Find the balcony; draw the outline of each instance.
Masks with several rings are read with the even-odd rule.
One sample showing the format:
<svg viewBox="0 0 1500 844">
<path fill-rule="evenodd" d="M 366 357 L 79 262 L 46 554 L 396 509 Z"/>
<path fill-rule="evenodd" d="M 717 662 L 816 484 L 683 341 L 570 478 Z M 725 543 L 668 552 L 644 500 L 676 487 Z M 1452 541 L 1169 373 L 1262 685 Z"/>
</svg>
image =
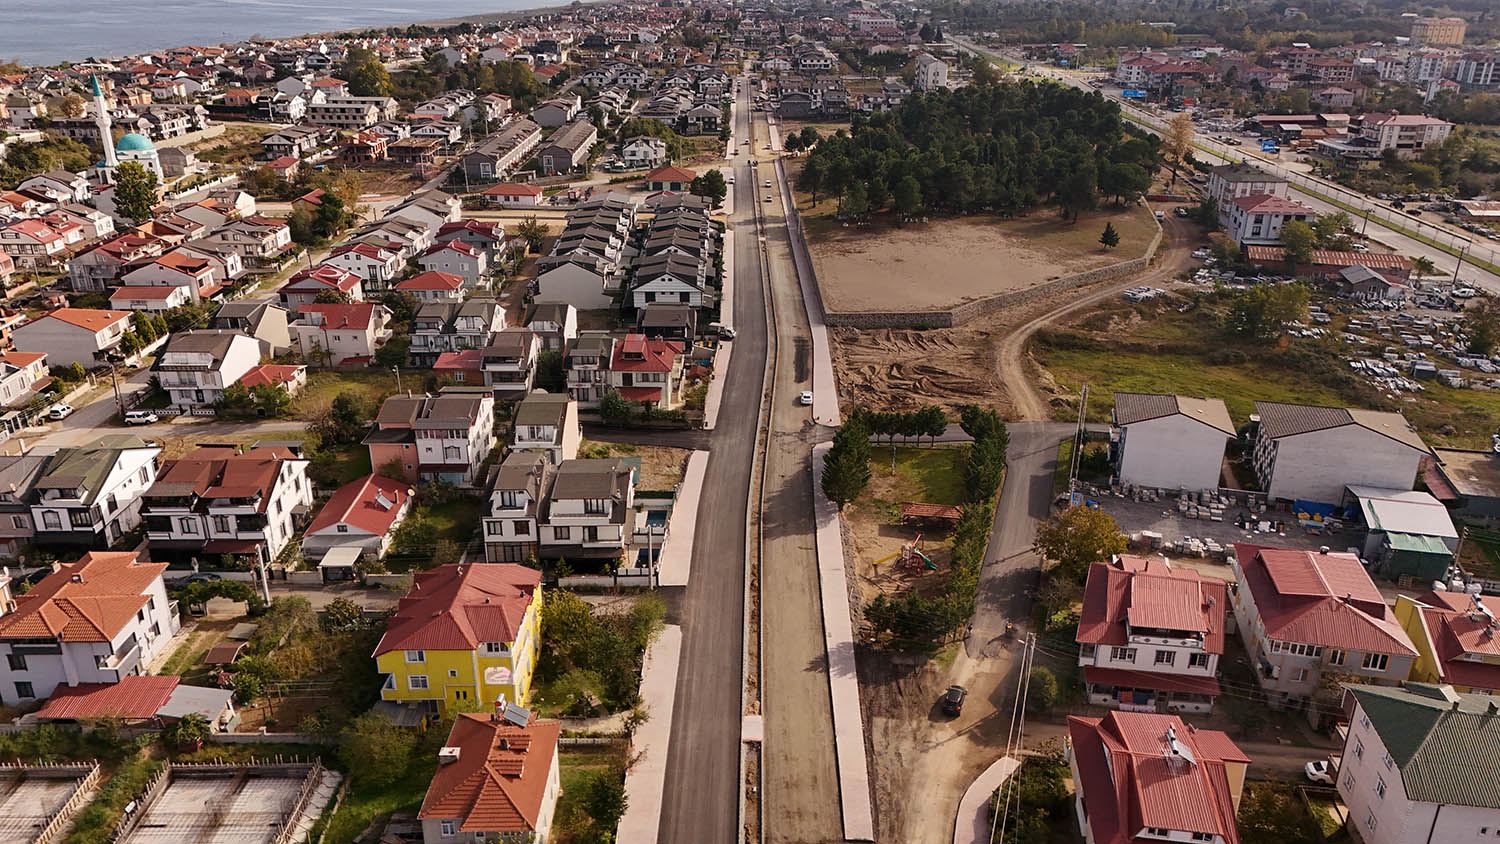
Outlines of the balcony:
<svg viewBox="0 0 1500 844">
<path fill-rule="evenodd" d="M 121 652 L 114 654 L 103 660 L 98 665 L 99 671 L 107 676 L 112 675 L 113 682 L 118 682 L 123 676 L 129 676 L 135 667 L 140 663 L 141 655 L 140 645 L 136 643 Z"/>
</svg>

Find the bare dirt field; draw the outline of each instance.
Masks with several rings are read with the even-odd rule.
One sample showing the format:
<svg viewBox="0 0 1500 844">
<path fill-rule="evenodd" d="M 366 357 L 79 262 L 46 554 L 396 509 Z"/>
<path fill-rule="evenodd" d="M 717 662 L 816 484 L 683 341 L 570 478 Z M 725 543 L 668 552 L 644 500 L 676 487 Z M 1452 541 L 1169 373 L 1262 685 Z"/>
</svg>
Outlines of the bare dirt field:
<svg viewBox="0 0 1500 844">
<path fill-rule="evenodd" d="M 1148 209 L 1134 207 L 1122 210 L 1106 210 L 1083 215 L 1077 223 L 1065 223 L 1053 212 L 1043 210 L 1019 219 L 978 218 L 949 219 L 900 227 L 880 223 L 846 227 L 829 219 L 807 221 L 810 247 L 825 305 L 831 311 L 935 311 L 977 299 L 1024 289 L 1064 276 L 1138 257 L 1154 234 L 1155 226 Z M 1108 251 L 1096 242 L 1106 223 L 1112 223 L 1121 236 L 1121 247 Z"/>
</svg>

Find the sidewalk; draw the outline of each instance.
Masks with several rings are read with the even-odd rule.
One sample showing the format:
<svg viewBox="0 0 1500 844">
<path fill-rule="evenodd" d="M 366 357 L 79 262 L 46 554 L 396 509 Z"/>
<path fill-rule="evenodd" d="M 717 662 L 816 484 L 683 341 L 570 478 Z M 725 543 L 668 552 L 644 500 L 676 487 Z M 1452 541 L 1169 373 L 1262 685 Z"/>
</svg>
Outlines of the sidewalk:
<svg viewBox="0 0 1500 844">
<path fill-rule="evenodd" d="M 852 841 L 874 841 L 874 834 L 868 764 L 866 757 L 842 539 L 837 513 L 832 502 L 820 492 L 824 457 L 833 445 L 823 442 L 812 449 L 815 523 L 820 592 L 832 709 L 839 787 L 845 839 Z"/>
<path fill-rule="evenodd" d="M 689 457 L 683 479 L 669 517 L 667 537 L 658 562 L 658 586 L 686 586 L 689 580 L 698 508 L 709 451 L 696 449 Z"/>
<path fill-rule="evenodd" d="M 989 817 L 988 804 L 991 796 L 1019 766 L 1019 761 L 1007 756 L 999 759 L 978 776 L 968 788 L 961 800 L 958 808 L 953 839 L 954 844 L 989 844 L 992 825 Z"/>
<path fill-rule="evenodd" d="M 718 413 L 722 402 L 724 386 L 726 382 L 731 360 L 733 341 L 721 340 L 713 359 L 713 372 L 705 398 L 704 411 L 705 415 L 703 427 L 707 430 L 712 430 L 716 427 Z"/>
<path fill-rule="evenodd" d="M 669 743 L 681 646 L 681 627 L 669 624 L 648 648 L 643 661 L 641 696 L 650 718 L 635 731 L 630 752 L 638 755 L 627 771 L 625 785 L 627 804 L 616 831 L 616 840 L 633 844 L 653 844 L 658 840 Z"/>
<path fill-rule="evenodd" d="M 812 337 L 812 354 L 813 418 L 818 423 L 835 427 L 841 424 L 837 387 L 832 366 L 831 353 L 821 300 L 800 219 L 781 159 L 777 158 L 775 167 L 787 223 L 792 254 Z"/>
</svg>

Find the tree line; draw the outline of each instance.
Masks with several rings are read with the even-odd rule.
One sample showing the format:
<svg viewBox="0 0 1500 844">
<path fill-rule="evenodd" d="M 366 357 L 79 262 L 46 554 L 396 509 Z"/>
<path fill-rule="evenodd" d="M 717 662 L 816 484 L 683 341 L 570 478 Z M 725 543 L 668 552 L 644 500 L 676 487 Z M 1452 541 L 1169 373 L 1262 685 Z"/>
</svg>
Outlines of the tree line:
<svg viewBox="0 0 1500 844">
<path fill-rule="evenodd" d="M 1159 156 L 1157 139 L 1125 131 L 1117 106 L 1097 94 L 1057 85 L 1023 82 L 975 86 L 915 95 L 896 110 L 867 116 L 855 115 L 849 134 L 820 139 L 810 154 L 799 177 L 798 187 L 812 194 L 838 197 L 841 215 L 857 217 L 888 208 L 906 217 L 923 209 L 956 213 L 983 211 L 1017 213 L 1051 202 L 1070 217 L 1096 206 L 1103 196 L 1129 202 L 1147 190 Z"/>
</svg>

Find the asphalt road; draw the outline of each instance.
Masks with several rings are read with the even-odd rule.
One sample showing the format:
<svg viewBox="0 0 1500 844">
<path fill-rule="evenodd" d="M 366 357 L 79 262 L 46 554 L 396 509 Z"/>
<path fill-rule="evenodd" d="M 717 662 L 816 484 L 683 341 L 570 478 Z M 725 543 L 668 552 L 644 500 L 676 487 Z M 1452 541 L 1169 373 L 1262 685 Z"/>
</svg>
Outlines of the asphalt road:
<svg viewBox="0 0 1500 844">
<path fill-rule="evenodd" d="M 767 354 L 767 326 L 753 215 L 758 198 L 748 165 L 736 161 L 735 211 L 730 223 L 736 228 L 734 325 L 738 331 L 716 427 L 712 432 L 694 543 L 691 580 L 676 605 L 676 622 L 683 627 L 683 644 L 668 755 L 659 840 L 665 844 L 738 841 L 739 784 L 745 535 L 752 462 Z"/>
</svg>

